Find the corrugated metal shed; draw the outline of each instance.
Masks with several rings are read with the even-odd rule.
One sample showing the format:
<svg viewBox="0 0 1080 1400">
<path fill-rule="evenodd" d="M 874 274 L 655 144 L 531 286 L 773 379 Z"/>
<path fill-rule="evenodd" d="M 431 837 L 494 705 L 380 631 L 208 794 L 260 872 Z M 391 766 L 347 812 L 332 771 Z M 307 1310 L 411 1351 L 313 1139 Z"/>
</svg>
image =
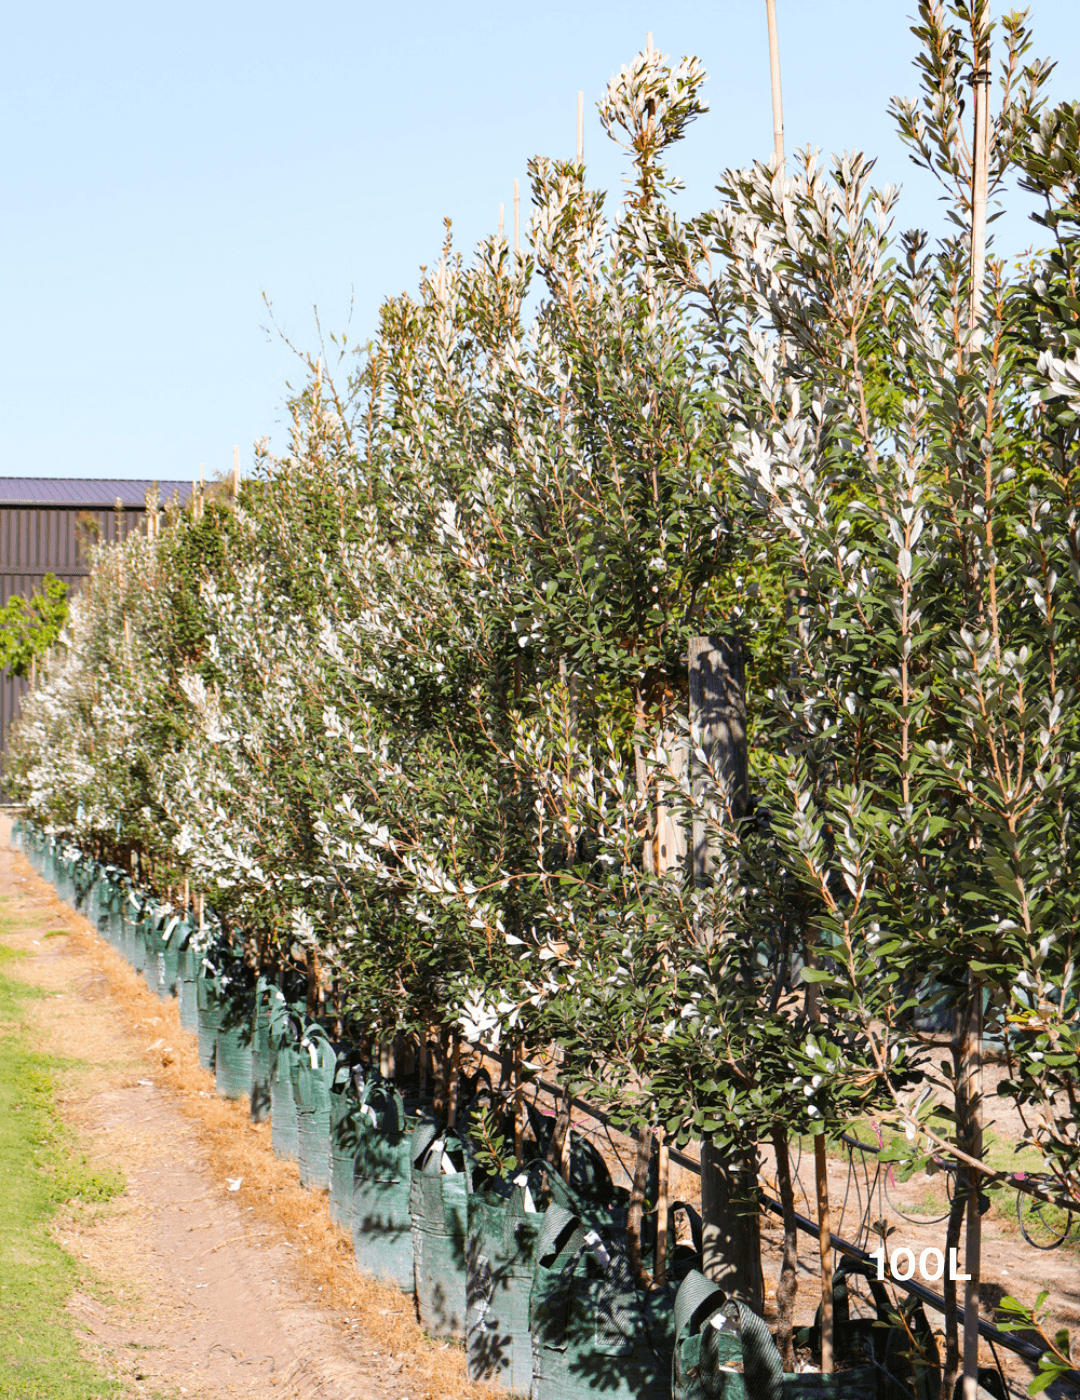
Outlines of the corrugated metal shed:
<svg viewBox="0 0 1080 1400">
<path fill-rule="evenodd" d="M 0 478 L 0 506 L 53 506 L 78 509 L 114 509 L 118 497 L 126 509 L 144 510 L 146 491 L 153 485 L 158 485 L 161 503 L 165 504 L 177 493 L 182 504 L 187 502 L 192 490 L 192 482 L 112 479 L 16 478 Z"/>
<path fill-rule="evenodd" d="M 98 479 L 28 478 L 0 478 L 0 605 L 5 605 L 15 593 L 28 597 L 38 589 L 45 574 L 51 571 L 74 591 L 88 571 L 81 544 L 94 532 L 101 541 L 113 541 L 138 528 L 145 513 L 146 490 L 156 483 L 163 504 L 177 495 L 186 504 L 192 490 L 192 482 Z M 18 700 L 27 688 L 26 683 L 6 673 L 0 674 L 0 751 L 6 746 L 7 728 L 18 712 Z M 115 508 L 119 497 L 122 509 Z"/>
</svg>

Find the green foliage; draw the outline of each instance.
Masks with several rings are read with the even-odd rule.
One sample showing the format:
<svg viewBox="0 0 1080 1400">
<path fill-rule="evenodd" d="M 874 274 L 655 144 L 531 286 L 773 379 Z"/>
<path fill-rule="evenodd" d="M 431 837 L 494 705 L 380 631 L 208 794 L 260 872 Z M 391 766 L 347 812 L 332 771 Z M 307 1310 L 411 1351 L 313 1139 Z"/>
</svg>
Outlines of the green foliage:
<svg viewBox="0 0 1080 1400">
<path fill-rule="evenodd" d="M 28 599 L 16 593 L 0 611 L 0 666 L 23 679 L 29 678 L 32 662 L 43 655 L 55 642 L 67 618 L 68 610 L 68 590 L 66 584 L 48 572 L 42 580 L 42 587 Z"/>
</svg>

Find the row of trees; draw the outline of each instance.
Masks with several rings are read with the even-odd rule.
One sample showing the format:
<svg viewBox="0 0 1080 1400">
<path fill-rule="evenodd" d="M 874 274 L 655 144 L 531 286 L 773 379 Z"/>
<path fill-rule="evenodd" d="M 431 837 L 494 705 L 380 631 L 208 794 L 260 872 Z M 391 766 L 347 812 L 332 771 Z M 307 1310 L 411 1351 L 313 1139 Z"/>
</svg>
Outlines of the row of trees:
<svg viewBox="0 0 1080 1400">
<path fill-rule="evenodd" d="M 1080 388 L 1078 106 L 1044 106 L 1049 65 L 1032 61 L 1023 19 L 1008 18 L 990 144 L 991 197 L 1018 180 L 1040 198 L 1049 251 L 1014 269 L 990 259 L 981 304 L 971 280 L 972 167 L 963 121 L 968 84 L 989 53 L 988 6 L 923 2 L 917 27 L 922 98 L 894 107 L 912 154 L 941 178 L 950 231 L 931 247 L 924 233 L 898 231 L 899 191 L 874 185 L 873 162 L 859 153 L 726 172 L 714 208 L 686 221 L 674 213 L 666 155 L 704 108 L 702 66 L 643 51 L 610 85 L 599 114 L 632 163 L 626 198 L 611 211 L 580 165 L 537 158 L 530 167 L 534 210 L 525 254 L 488 239 L 466 263 L 447 242 L 416 294 L 387 301 L 371 344 L 332 343 L 293 398 L 291 447 L 232 498 L 198 499 L 160 534 L 104 547 L 12 736 L 7 779 L 35 819 L 159 886 L 203 891 L 253 963 L 304 969 L 312 1003 L 371 1036 L 438 1031 L 499 1047 L 519 1078 L 556 1041 L 567 1081 L 605 1096 L 628 1130 L 710 1140 L 729 1193 L 755 1171 L 760 1145 L 836 1130 L 875 1104 L 903 1124 L 909 1165 L 946 1146 L 983 1176 L 977 1052 L 986 1028 L 1004 1044 L 1010 1094 L 1059 1188 L 1080 1201 L 1076 903 L 1080 567 L 1075 460 Z M 748 791 L 687 722 L 688 654 L 703 634 L 742 649 L 750 746 Z M 950 1008 L 951 1053 L 936 1063 L 914 1012 L 927 999 Z M 794 1196 L 780 1169 L 789 1236 L 779 1302 L 788 1319 L 794 1290 Z M 696 880 L 684 833 L 706 832 L 708 876 Z M 947 1374 L 959 1364 L 951 1323 Z M 958 1241 L 965 1196 L 948 1224 Z"/>
</svg>

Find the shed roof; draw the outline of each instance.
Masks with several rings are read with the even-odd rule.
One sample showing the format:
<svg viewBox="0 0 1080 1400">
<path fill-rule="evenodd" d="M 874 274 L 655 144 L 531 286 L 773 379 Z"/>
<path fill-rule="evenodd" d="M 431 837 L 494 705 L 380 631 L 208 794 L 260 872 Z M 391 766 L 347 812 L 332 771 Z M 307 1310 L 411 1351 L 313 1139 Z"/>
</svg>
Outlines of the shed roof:
<svg viewBox="0 0 1080 1400">
<path fill-rule="evenodd" d="M 186 503 L 192 491 L 192 481 L 140 479 L 21 478 L 0 477 L 0 507 L 50 506 L 54 508 L 113 509 L 119 496 L 124 509 L 144 509 L 145 493 L 154 483 L 158 486 L 162 503 L 166 503 L 177 493 L 182 503 Z"/>
</svg>

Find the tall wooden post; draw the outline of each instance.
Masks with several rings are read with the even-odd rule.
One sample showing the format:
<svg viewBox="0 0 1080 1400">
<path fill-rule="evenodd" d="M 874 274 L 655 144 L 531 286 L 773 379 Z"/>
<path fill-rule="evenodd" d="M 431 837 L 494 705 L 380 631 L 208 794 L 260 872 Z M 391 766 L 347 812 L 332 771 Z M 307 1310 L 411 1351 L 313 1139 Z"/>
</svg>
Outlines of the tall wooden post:
<svg viewBox="0 0 1080 1400">
<path fill-rule="evenodd" d="M 703 1243 L 703 1272 L 730 1296 L 743 1300 L 759 1314 L 763 1311 L 764 1291 L 757 1192 L 757 1153 L 753 1149 L 739 1160 L 731 1151 L 720 1154 L 706 1138 L 701 1148 Z M 730 817 L 737 821 L 745 814 L 748 802 L 748 764 L 742 656 L 737 644 L 720 637 L 691 638 L 689 649 L 689 694 L 692 749 L 702 748 L 715 772 L 724 778 L 730 795 Z M 706 885 L 710 867 L 707 824 L 695 816 L 691 857 L 695 883 Z M 695 786 L 700 793 L 703 776 L 695 778 Z"/>
<path fill-rule="evenodd" d="M 974 120 L 972 159 L 971 302 L 970 306 L 971 344 L 974 353 L 981 349 L 983 339 L 982 320 L 986 259 L 987 213 L 991 124 L 989 105 L 990 70 L 990 17 L 988 0 L 982 0 L 975 19 L 973 84 L 974 90 Z M 977 1171 L 969 1168 L 965 1174 L 968 1186 L 964 1271 L 968 1277 L 965 1286 L 963 1355 L 963 1400 L 975 1400 L 978 1394 L 979 1328 L 979 1294 L 981 1274 L 981 1235 L 980 1184 Z M 978 975 L 971 974 L 969 984 L 971 1003 L 964 1048 L 964 1075 L 961 1106 L 961 1127 L 966 1129 L 966 1150 L 971 1157 L 982 1159 L 982 1088 L 983 987 Z"/>
<path fill-rule="evenodd" d="M 233 497 L 238 500 L 240 485 L 240 455 L 238 445 L 234 445 L 233 454 L 233 466 L 232 489 Z"/>
<path fill-rule="evenodd" d="M 579 91 L 577 97 L 577 130 L 576 159 L 579 167 L 583 165 L 583 91 Z"/>
<path fill-rule="evenodd" d="M 516 254 L 520 252 L 520 194 L 519 181 L 515 178 L 513 188 L 514 222 L 514 250 Z"/>
<path fill-rule="evenodd" d="M 770 67 L 774 132 L 774 149 L 778 166 L 782 168 L 785 162 L 784 131 L 778 37 L 775 4 L 775 0 L 766 0 L 768 30 L 770 57 Z"/>
</svg>

